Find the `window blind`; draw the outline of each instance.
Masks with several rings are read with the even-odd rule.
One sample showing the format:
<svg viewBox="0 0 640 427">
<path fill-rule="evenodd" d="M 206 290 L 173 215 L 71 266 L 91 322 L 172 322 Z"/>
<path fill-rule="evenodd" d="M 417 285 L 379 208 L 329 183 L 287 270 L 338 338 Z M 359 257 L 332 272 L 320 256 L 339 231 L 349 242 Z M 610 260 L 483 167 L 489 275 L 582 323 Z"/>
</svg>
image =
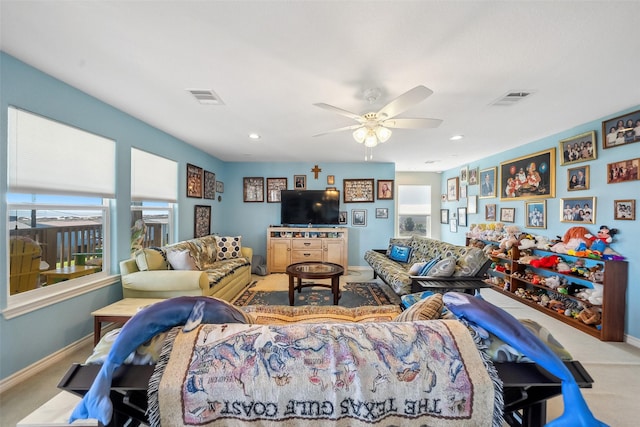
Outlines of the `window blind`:
<svg viewBox="0 0 640 427">
<path fill-rule="evenodd" d="M 43 117 L 14 107 L 8 107 L 8 147 L 9 191 L 19 193 L 44 194 L 68 194 L 97 196 L 105 198 L 115 198 L 115 141 Z"/>
<path fill-rule="evenodd" d="M 132 147 L 131 152 L 131 199 L 137 201 L 159 201 L 176 202 L 178 192 L 177 187 L 178 169 L 177 162 L 161 157 Z"/>
</svg>

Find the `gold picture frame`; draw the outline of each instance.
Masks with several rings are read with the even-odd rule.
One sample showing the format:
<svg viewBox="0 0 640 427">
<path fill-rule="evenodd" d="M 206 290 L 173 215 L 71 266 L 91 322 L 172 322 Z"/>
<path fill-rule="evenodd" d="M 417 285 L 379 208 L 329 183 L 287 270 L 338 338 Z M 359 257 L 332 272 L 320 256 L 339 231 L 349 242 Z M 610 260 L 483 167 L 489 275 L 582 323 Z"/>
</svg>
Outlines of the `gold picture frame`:
<svg viewBox="0 0 640 427">
<path fill-rule="evenodd" d="M 555 198 L 555 157 L 556 149 L 552 148 L 547 150 L 542 151 L 500 163 L 500 200 L 551 198 Z"/>
<path fill-rule="evenodd" d="M 560 198 L 560 222 L 570 223 L 591 224 L 595 224 L 596 214 L 596 197 L 575 197 L 571 198 Z"/>
<path fill-rule="evenodd" d="M 546 209 L 546 200 L 535 201 L 525 202 L 525 228 L 535 228 L 546 229 L 547 220 Z"/>
<path fill-rule="evenodd" d="M 567 191 L 573 191 L 586 190 L 590 188 L 590 168 L 587 164 L 583 166 L 579 166 L 572 168 L 567 168 Z"/>
<path fill-rule="evenodd" d="M 455 201 L 459 200 L 459 177 L 455 177 L 447 179 L 447 200 L 450 201 Z"/>
<path fill-rule="evenodd" d="M 560 165 L 565 165 L 593 160 L 597 159 L 597 141 L 595 131 L 590 131 L 570 138 L 564 139 L 559 142 Z"/>
<path fill-rule="evenodd" d="M 614 200 L 614 220 L 635 220 L 636 218 L 635 199 L 627 199 L 625 200 Z"/>
<path fill-rule="evenodd" d="M 497 186 L 496 188 L 497 176 L 497 167 L 494 167 L 481 170 L 479 174 L 480 176 L 479 181 L 480 187 L 479 198 L 495 198 L 497 193 L 496 194 Z"/>
</svg>

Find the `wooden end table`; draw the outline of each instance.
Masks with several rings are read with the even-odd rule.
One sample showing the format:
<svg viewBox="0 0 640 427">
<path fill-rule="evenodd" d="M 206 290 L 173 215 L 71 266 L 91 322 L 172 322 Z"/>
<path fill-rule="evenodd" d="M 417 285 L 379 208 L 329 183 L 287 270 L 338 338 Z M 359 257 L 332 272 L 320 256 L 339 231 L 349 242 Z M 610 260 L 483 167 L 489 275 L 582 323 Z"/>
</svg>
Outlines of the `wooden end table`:
<svg viewBox="0 0 640 427">
<path fill-rule="evenodd" d="M 339 286 L 339 277 L 344 274 L 344 270 L 342 266 L 334 263 L 318 262 L 309 261 L 289 265 L 286 269 L 289 279 L 289 302 L 290 306 L 294 306 L 294 292 L 296 288 L 300 293 L 303 287 L 316 286 L 326 287 L 331 289 L 334 299 L 334 305 L 338 305 L 339 300 L 341 296 Z M 331 279 L 331 284 L 319 284 L 317 283 L 303 284 L 301 279 Z M 294 280 L 297 278 L 297 286 Z"/>
<path fill-rule="evenodd" d="M 141 309 L 156 302 L 164 301 L 164 299 L 138 298 L 126 298 L 112 304 L 97 310 L 91 313 L 94 318 L 94 346 L 97 345 L 101 337 L 101 324 L 104 322 L 113 322 L 123 324 Z"/>
</svg>

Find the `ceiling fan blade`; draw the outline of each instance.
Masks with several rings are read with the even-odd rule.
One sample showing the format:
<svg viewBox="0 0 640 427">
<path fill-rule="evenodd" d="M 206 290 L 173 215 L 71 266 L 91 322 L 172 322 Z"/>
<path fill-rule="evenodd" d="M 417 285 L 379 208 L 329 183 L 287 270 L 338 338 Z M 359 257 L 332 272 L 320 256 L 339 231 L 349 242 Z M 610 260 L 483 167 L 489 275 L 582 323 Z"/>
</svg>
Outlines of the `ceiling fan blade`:
<svg viewBox="0 0 640 427">
<path fill-rule="evenodd" d="M 363 117 L 359 115 L 337 107 L 324 103 L 316 103 L 312 105 L 314 105 L 324 109 L 347 117 L 355 120 L 361 123 L 365 121 Z"/>
<path fill-rule="evenodd" d="M 314 135 L 313 136 L 315 137 L 337 132 L 349 130 L 353 130 L 362 126 L 361 124 L 357 124 L 349 126 L 348 126 L 335 129 L 324 132 Z"/>
<path fill-rule="evenodd" d="M 443 121 L 439 119 L 419 118 L 398 118 L 396 119 L 385 120 L 381 122 L 382 125 L 389 128 L 400 128 L 413 129 L 434 128 L 438 127 Z"/>
<path fill-rule="evenodd" d="M 420 85 L 410 90 L 399 96 L 379 110 L 377 114 L 380 119 L 387 119 L 392 118 L 398 115 L 427 98 L 433 93 L 433 91 L 424 86 Z"/>
</svg>

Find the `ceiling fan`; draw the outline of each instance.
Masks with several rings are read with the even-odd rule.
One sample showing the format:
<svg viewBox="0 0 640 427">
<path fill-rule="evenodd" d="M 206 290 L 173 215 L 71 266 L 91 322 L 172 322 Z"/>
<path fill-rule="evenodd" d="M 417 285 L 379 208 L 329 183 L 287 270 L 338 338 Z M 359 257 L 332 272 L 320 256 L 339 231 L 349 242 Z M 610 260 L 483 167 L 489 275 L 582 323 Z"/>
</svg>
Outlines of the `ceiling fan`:
<svg viewBox="0 0 640 427">
<path fill-rule="evenodd" d="M 360 115 L 348 111 L 340 108 L 323 103 L 318 103 L 314 105 L 350 118 L 359 123 L 335 129 L 315 135 L 320 136 L 340 131 L 353 130 L 354 139 L 368 148 L 372 148 L 380 143 L 384 143 L 390 138 L 393 128 L 414 129 L 435 128 L 441 124 L 443 120 L 426 118 L 395 118 L 400 114 L 432 95 L 433 91 L 421 85 L 413 88 L 393 100 L 376 112 L 370 112 Z M 364 94 L 371 105 L 380 97 L 380 89 L 368 89 Z"/>
</svg>

